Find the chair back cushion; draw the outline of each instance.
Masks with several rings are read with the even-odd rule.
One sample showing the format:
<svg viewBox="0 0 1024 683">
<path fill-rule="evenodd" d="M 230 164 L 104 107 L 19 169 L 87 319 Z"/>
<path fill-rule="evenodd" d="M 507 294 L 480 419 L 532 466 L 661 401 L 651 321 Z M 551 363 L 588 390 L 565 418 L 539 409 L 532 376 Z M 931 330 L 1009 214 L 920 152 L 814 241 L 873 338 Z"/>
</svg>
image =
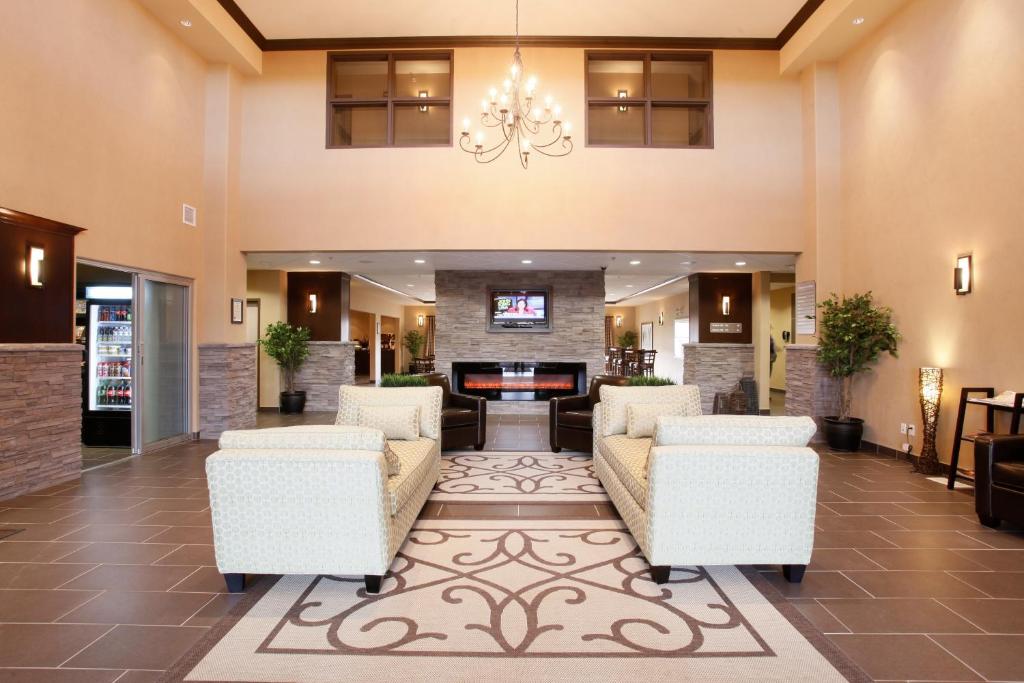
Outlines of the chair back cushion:
<svg viewBox="0 0 1024 683">
<path fill-rule="evenodd" d="M 424 376 L 430 386 L 439 386 L 442 390 L 442 408 L 448 408 L 450 403 L 451 387 L 448 376 L 443 373 L 429 373 Z"/>
<path fill-rule="evenodd" d="M 400 406 L 358 406 L 357 418 L 359 426 L 382 430 L 388 440 L 415 440 L 419 438 L 419 406 L 412 405 Z"/>
<path fill-rule="evenodd" d="M 683 445 L 733 445 L 756 446 L 806 446 L 818 428 L 811 417 L 782 417 L 731 415 L 709 415 L 696 417 L 662 417 L 657 419 L 654 446 Z"/>
<path fill-rule="evenodd" d="M 383 452 L 385 445 L 385 433 L 378 429 L 356 426 L 312 425 L 248 430 L 232 430 L 223 432 L 220 437 L 219 449 L 264 449 L 287 450 L 354 450 Z"/>
<path fill-rule="evenodd" d="M 601 416 L 600 435 L 625 434 L 627 430 L 627 405 L 632 404 L 657 404 L 680 403 L 684 404 L 685 415 L 701 415 L 699 389 L 696 385 L 646 386 L 613 386 L 605 384 L 601 386 L 600 391 L 602 409 Z"/>
<path fill-rule="evenodd" d="M 362 406 L 419 406 L 420 436 L 436 440 L 440 438 L 442 389 L 438 386 L 390 388 L 345 386 L 339 388 L 339 407 L 336 421 L 336 425 L 358 425 L 358 409 Z"/>
<path fill-rule="evenodd" d="M 628 381 L 627 377 L 615 375 L 596 375 L 591 379 L 588 395 L 590 408 L 593 409 L 594 405 L 600 401 L 600 388 L 605 385 L 620 386 L 625 385 Z"/>
</svg>

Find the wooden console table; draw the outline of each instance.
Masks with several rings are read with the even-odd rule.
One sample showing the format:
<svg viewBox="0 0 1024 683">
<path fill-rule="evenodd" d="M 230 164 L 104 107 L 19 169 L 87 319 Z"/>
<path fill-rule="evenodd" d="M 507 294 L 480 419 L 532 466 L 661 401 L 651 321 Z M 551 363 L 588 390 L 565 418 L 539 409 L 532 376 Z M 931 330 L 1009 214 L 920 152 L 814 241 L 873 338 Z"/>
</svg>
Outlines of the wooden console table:
<svg viewBox="0 0 1024 683">
<path fill-rule="evenodd" d="M 964 387 L 961 392 L 948 480 L 946 488 L 953 490 L 958 473 L 958 465 L 960 450 L 963 442 L 974 442 L 979 434 L 994 432 L 995 411 L 1012 413 L 1009 434 L 1019 434 L 1022 411 L 1024 403 L 1024 393 L 1016 393 L 1012 405 L 994 403 L 989 400 L 995 395 L 994 387 Z M 967 405 L 977 405 L 986 408 L 986 431 L 964 435 L 963 430 Z M 970 394 L 984 394 L 985 398 L 972 398 Z"/>
</svg>

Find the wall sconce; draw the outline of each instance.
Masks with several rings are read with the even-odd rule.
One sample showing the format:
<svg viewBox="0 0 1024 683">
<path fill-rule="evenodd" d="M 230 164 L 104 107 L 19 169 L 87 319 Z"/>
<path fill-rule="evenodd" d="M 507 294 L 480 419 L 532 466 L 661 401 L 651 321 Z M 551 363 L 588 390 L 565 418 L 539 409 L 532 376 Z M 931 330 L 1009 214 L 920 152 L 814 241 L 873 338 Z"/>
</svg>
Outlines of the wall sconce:
<svg viewBox="0 0 1024 683">
<path fill-rule="evenodd" d="M 658 324 L 659 326 L 663 326 L 664 322 L 664 312 L 660 310 L 658 317 Z"/>
<path fill-rule="evenodd" d="M 319 306 L 318 295 L 314 293 L 310 293 L 308 296 L 307 307 L 307 311 L 312 314 L 318 313 Z"/>
<path fill-rule="evenodd" d="M 30 287 L 39 288 L 43 288 L 43 263 L 45 256 L 44 248 L 29 244 L 26 250 L 26 273 L 27 283 Z"/>
<path fill-rule="evenodd" d="M 416 320 L 418 328 L 419 327 L 423 327 L 425 323 L 425 316 L 422 314 L 418 314 Z"/>
<path fill-rule="evenodd" d="M 621 328 L 623 324 L 623 318 L 620 314 L 615 317 L 615 326 L 619 328 Z"/>
<path fill-rule="evenodd" d="M 972 292 L 972 282 L 973 278 L 972 267 L 972 255 L 968 254 L 957 258 L 956 266 L 954 270 L 954 289 L 957 295 L 964 295 Z"/>
<path fill-rule="evenodd" d="M 721 299 L 721 307 L 722 315 L 726 316 L 730 315 L 731 311 L 731 298 L 727 295 L 723 295 Z"/>
<path fill-rule="evenodd" d="M 425 98 L 429 97 L 429 92 L 426 90 L 420 90 L 417 95 L 421 98 Z M 424 113 L 428 111 L 427 105 L 422 105 L 419 107 L 419 111 Z"/>
<path fill-rule="evenodd" d="M 938 417 L 943 386 L 943 369 L 935 367 L 921 367 L 919 371 L 919 395 L 922 414 L 923 428 L 923 443 L 921 453 L 915 466 L 915 470 L 927 475 L 933 475 L 939 473 L 940 469 L 935 443 Z"/>
<path fill-rule="evenodd" d="M 628 98 L 628 91 L 624 89 L 619 89 L 617 92 L 617 97 L 620 99 L 624 99 Z M 627 106 L 623 104 L 618 107 L 619 112 L 626 112 L 628 108 Z"/>
</svg>

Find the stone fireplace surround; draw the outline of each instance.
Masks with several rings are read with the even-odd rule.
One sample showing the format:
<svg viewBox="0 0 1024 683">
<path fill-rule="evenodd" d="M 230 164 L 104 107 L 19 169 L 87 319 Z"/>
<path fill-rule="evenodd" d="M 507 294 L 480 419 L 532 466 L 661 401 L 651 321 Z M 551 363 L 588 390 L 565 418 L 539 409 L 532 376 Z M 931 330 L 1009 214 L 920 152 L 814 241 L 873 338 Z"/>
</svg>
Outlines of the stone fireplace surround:
<svg viewBox="0 0 1024 683">
<path fill-rule="evenodd" d="M 538 362 L 583 362 L 586 368 L 581 391 L 585 391 L 590 378 L 604 371 L 604 277 L 601 271 L 522 270 L 518 271 L 436 271 L 435 276 L 436 306 L 435 369 L 452 377 L 452 362 L 491 362 L 502 359 Z M 552 328 L 549 332 L 521 333 L 494 332 L 488 330 L 489 305 L 488 296 L 489 288 L 531 288 L 550 286 Z M 488 413 L 546 413 L 549 407 L 545 401 L 511 401 L 501 400 L 488 403 Z"/>
</svg>

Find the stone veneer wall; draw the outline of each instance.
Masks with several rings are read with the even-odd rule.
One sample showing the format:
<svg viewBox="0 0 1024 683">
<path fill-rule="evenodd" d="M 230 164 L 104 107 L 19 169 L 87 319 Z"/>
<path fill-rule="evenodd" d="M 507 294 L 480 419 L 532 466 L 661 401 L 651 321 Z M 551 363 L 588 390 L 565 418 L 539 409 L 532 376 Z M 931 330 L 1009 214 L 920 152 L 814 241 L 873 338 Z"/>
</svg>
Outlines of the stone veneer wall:
<svg viewBox="0 0 1024 683">
<path fill-rule="evenodd" d="M 74 344 L 0 344 L 0 501 L 66 482 L 80 476 L 81 465 L 82 376 L 81 371 L 82 347 Z"/>
<path fill-rule="evenodd" d="M 450 376 L 453 361 L 543 361 L 586 362 L 588 379 L 604 370 L 604 279 L 602 271 L 438 271 L 435 275 L 436 306 L 435 369 Z M 552 331 L 548 333 L 508 333 L 488 331 L 489 304 L 487 300 L 489 287 L 522 288 L 551 286 L 552 296 Z M 547 413 L 547 401 L 490 401 L 487 408 L 490 413 L 516 412 Z"/>
<path fill-rule="evenodd" d="M 253 343 L 229 344 L 225 343 L 199 344 L 199 426 L 201 438 L 217 438 L 224 431 L 232 429 L 247 429 L 256 427 L 256 419 L 258 388 L 257 383 L 257 346 Z"/>
<path fill-rule="evenodd" d="M 307 391 L 306 410 L 315 411 L 338 411 L 338 390 L 341 385 L 351 385 L 355 383 L 354 362 L 355 343 L 347 342 L 310 342 L 310 355 L 295 376 L 295 389 Z"/>
<path fill-rule="evenodd" d="M 696 384 L 700 390 L 702 413 L 712 414 L 715 394 L 719 392 L 732 392 L 742 376 L 754 374 L 754 344 L 708 343 L 684 344 L 684 359 L 683 380 L 685 385 Z"/>
<path fill-rule="evenodd" d="M 819 431 L 814 440 L 821 441 L 820 430 L 823 415 L 837 415 L 839 408 L 839 382 L 829 374 L 817 361 L 817 344 L 793 344 L 786 346 L 786 384 L 785 407 L 787 415 L 802 416 L 807 415 L 812 417 L 819 426 Z"/>
</svg>

